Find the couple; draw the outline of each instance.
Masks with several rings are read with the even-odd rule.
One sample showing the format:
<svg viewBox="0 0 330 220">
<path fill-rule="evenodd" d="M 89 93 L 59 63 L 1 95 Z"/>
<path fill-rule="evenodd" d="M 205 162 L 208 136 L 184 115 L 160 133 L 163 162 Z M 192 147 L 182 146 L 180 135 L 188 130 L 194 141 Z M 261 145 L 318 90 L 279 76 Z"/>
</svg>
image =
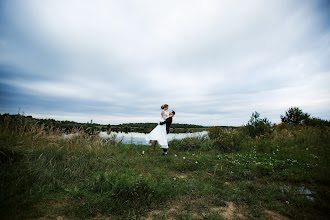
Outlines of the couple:
<svg viewBox="0 0 330 220">
<path fill-rule="evenodd" d="M 168 118 L 165 111 L 168 110 L 168 106 L 169 105 L 165 104 L 161 106 L 162 111 L 161 112 L 161 119 L 159 123 L 145 138 L 147 142 L 151 142 L 154 150 L 157 143 L 158 142 L 160 146 L 163 150 L 163 155 L 167 155 L 168 144 L 167 139 L 167 135 L 169 132 L 170 127 L 172 123 L 172 119 L 175 114 L 173 110 L 169 113 L 169 117 Z"/>
</svg>

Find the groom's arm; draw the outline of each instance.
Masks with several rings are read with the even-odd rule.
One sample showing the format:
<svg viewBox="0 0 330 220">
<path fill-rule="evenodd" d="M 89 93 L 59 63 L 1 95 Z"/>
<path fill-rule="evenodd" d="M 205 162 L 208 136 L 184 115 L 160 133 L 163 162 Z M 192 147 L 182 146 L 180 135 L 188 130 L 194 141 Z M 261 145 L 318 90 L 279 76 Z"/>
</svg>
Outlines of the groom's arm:
<svg viewBox="0 0 330 220">
<path fill-rule="evenodd" d="M 161 125 L 167 124 L 166 123 L 166 121 L 167 123 L 169 118 L 168 118 L 163 122 L 158 123 Z"/>
</svg>

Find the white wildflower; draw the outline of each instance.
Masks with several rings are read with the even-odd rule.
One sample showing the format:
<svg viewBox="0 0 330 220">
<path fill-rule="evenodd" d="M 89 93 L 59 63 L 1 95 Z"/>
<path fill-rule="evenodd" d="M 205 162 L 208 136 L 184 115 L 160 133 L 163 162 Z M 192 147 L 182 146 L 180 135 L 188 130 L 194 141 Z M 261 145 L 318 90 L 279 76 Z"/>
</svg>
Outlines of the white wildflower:
<svg viewBox="0 0 330 220">
<path fill-rule="evenodd" d="M 195 164 L 198 164 L 198 161 L 196 161 Z"/>
<path fill-rule="evenodd" d="M 175 176 L 173 179 L 174 180 L 176 180 Z"/>
<path fill-rule="evenodd" d="M 185 160 L 185 157 L 182 158 Z"/>
<path fill-rule="evenodd" d="M 142 156 L 145 152 L 146 151 L 142 151 Z"/>
</svg>

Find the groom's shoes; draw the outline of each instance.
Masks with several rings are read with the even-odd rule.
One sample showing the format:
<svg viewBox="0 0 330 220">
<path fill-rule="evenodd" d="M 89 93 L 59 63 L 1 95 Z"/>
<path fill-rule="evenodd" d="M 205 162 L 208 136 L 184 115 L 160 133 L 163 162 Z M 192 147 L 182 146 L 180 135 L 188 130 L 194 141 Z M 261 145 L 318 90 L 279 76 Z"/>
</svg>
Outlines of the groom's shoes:
<svg viewBox="0 0 330 220">
<path fill-rule="evenodd" d="M 167 156 L 167 153 L 162 153 L 162 156 Z"/>
</svg>

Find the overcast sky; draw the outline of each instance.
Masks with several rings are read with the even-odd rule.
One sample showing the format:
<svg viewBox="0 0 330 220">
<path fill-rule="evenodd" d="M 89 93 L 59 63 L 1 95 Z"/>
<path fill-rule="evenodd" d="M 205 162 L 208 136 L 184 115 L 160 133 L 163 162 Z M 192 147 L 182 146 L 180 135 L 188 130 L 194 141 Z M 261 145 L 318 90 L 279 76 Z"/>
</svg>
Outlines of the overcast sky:
<svg viewBox="0 0 330 220">
<path fill-rule="evenodd" d="M 155 0 L 55 0 L 0 0 L 0 113 L 16 113 L 20 111 L 38 118 L 50 118 L 83 122 L 91 121 L 103 124 L 115 124 L 131 122 L 156 122 L 160 116 L 160 106 L 166 103 L 177 112 L 173 123 L 183 123 L 207 125 L 228 125 L 239 126 L 247 123 L 252 113 L 256 111 L 274 123 L 280 123 L 280 115 L 294 105 L 315 117 L 330 120 L 330 1 L 308 0 L 174 0 L 159 1 Z"/>
</svg>

